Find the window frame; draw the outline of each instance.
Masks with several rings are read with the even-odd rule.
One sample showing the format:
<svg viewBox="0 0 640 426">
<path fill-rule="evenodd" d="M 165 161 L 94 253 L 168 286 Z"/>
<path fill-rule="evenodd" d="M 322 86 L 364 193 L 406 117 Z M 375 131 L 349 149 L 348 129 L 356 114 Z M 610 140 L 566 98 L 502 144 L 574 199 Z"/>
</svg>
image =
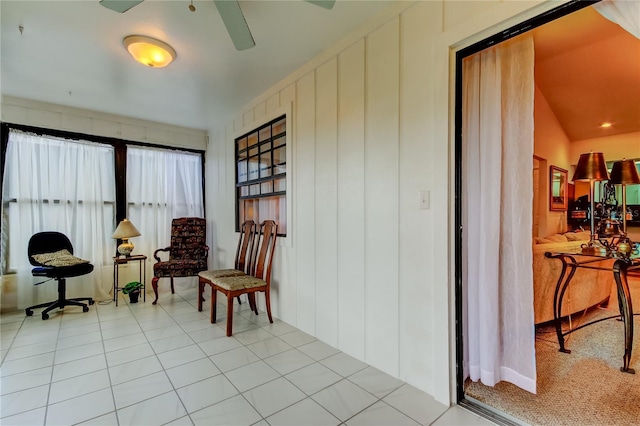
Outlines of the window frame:
<svg viewBox="0 0 640 426">
<path fill-rule="evenodd" d="M 1 181 L 4 177 L 4 173 L 10 128 L 47 137 L 52 137 L 78 141 L 83 140 L 113 146 L 114 150 L 115 184 L 115 215 L 113 227 L 127 217 L 127 195 L 126 190 L 127 180 L 127 147 L 131 146 L 187 152 L 198 154 L 201 158 L 202 176 L 203 212 L 206 217 L 205 151 L 192 148 L 140 142 L 60 130 L 4 122 L 0 122 L 0 199 L 3 199 L 3 185 Z M 6 264 L 6 259 L 0 259 L 0 264 Z M 3 258 L 6 251 L 3 246 Z"/>
<path fill-rule="evenodd" d="M 285 197 L 286 205 L 285 211 L 287 227 L 287 233 L 278 232 L 279 241 L 287 246 L 291 246 L 293 225 L 293 216 L 292 203 L 293 195 L 292 162 L 294 146 L 293 140 L 291 104 L 288 103 L 254 120 L 234 133 L 231 141 L 233 152 L 234 193 L 235 227 L 235 232 L 240 233 L 240 213 L 239 204 L 240 200 L 265 198 L 280 195 Z M 272 142 L 273 140 L 285 136 L 285 144 L 277 147 L 285 146 L 285 171 L 276 175 L 272 174 L 265 178 L 260 177 L 260 170 L 258 166 L 258 178 L 239 183 L 239 178 L 237 141 L 254 133 L 259 133 L 260 130 L 281 120 L 285 119 L 285 132 L 277 134 L 275 139 L 273 134 L 268 140 Z M 272 182 L 280 178 L 285 178 L 285 190 L 272 192 L 268 194 L 249 195 L 240 197 L 240 188 L 271 181 Z M 259 136 L 255 148 L 267 141 L 260 141 Z M 249 149 L 247 145 L 247 165 L 249 157 Z M 262 153 L 259 148 L 257 155 L 258 159 Z M 272 154 L 271 159 L 272 171 L 274 166 Z M 270 153 L 273 154 L 274 149 L 272 144 Z M 249 171 L 247 166 L 247 179 Z"/>
</svg>

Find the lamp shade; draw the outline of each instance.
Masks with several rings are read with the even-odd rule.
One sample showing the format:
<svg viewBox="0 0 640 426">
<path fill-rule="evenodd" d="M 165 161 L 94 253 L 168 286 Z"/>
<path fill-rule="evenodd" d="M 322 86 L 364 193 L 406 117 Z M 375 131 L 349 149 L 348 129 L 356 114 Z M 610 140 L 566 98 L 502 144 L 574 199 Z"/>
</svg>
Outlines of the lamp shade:
<svg viewBox="0 0 640 426">
<path fill-rule="evenodd" d="M 171 63 L 176 57 L 176 51 L 169 45 L 159 40 L 144 36 L 136 35 L 132 35 L 124 38 L 123 43 L 130 54 L 140 63 L 149 67 L 158 68 L 164 67 Z"/>
<path fill-rule="evenodd" d="M 572 180 L 575 181 L 600 181 L 609 180 L 609 175 L 603 153 L 595 152 L 597 153 L 591 152 L 589 153 L 581 154 Z"/>
<path fill-rule="evenodd" d="M 133 224 L 125 218 L 120 222 L 115 231 L 112 238 L 117 239 L 127 239 L 133 237 L 140 236 L 141 234 Z"/>
<path fill-rule="evenodd" d="M 623 160 L 615 162 L 613 165 L 610 177 L 610 182 L 614 184 L 620 184 L 627 185 L 640 184 L 640 176 L 637 169 L 634 161 L 632 160 L 623 159 Z"/>
</svg>

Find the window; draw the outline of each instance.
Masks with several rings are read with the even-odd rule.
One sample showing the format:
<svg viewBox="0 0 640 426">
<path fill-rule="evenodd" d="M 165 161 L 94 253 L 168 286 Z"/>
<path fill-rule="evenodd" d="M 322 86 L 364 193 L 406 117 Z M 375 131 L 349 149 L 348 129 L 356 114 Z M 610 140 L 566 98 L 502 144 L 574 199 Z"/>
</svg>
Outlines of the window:
<svg viewBox="0 0 640 426">
<path fill-rule="evenodd" d="M 31 269 L 26 253 L 30 237 L 40 231 L 59 231 L 68 236 L 72 242 L 74 250 L 80 257 L 91 260 L 96 267 L 103 265 L 109 260 L 109 253 L 104 249 L 114 243 L 111 237 L 115 215 L 115 156 L 113 146 L 81 140 L 72 140 L 43 136 L 11 130 L 8 137 L 2 196 L 2 220 L 3 274 L 9 272 L 26 275 Z M 97 273 L 79 283 L 99 300 L 110 299 L 107 286 L 100 279 Z M 18 307 L 28 305 L 33 295 L 29 293 L 31 286 L 18 286 Z"/>
<path fill-rule="evenodd" d="M 144 238 L 139 238 L 134 242 L 136 252 L 152 254 L 155 249 L 166 246 L 170 240 L 170 225 L 173 218 L 184 217 L 204 217 L 204 204 L 202 180 L 202 158 L 200 154 L 185 151 L 140 147 L 128 147 L 127 152 L 127 207 L 126 216 L 133 222 Z"/>
<path fill-rule="evenodd" d="M 30 236 L 40 231 L 55 230 L 68 235 L 78 256 L 90 260 L 98 272 L 76 286 L 89 286 L 83 294 L 92 289 L 95 300 L 109 300 L 112 283 L 109 273 L 117 244 L 112 235 L 119 220 L 128 216 L 143 234 L 135 240 L 135 252 L 150 256 L 155 249 L 169 245 L 171 220 L 175 217 L 188 216 L 204 217 L 203 151 L 181 150 L 113 139 L 3 123 L 1 127 L 2 143 L 0 147 L 3 176 L 1 197 L 2 203 L 0 273 L 30 277 L 31 266 L 25 254 Z M 19 286 L 18 303 L 25 306 L 29 305 L 33 286 Z"/>
<path fill-rule="evenodd" d="M 278 225 L 278 235 L 286 235 L 287 230 L 286 209 L 286 148 L 286 114 L 250 132 L 243 135 L 235 140 L 236 176 L 236 198 L 237 202 L 236 217 L 236 231 L 239 231 L 240 224 L 246 220 L 253 219 L 257 224 L 268 219 L 275 220 Z"/>
</svg>

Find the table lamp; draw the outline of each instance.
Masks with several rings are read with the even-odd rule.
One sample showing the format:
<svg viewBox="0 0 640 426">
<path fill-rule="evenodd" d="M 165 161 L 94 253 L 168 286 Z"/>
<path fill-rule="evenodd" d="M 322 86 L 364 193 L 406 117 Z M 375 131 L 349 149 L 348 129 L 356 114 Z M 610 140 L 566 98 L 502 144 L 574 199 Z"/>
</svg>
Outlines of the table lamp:
<svg viewBox="0 0 640 426">
<path fill-rule="evenodd" d="M 609 176 L 606 165 L 603 153 L 597 152 L 592 152 L 581 154 L 573 177 L 573 181 L 588 181 L 590 184 L 590 240 L 582 249 L 583 253 L 592 254 L 606 253 L 607 249 L 597 240 L 597 232 L 595 226 L 595 206 L 594 195 L 595 191 L 594 186 L 596 181 L 600 181 L 609 180 Z"/>
<path fill-rule="evenodd" d="M 623 232 L 626 236 L 627 231 L 626 220 L 627 216 L 626 197 L 626 185 L 640 184 L 640 176 L 633 160 L 622 159 L 624 160 L 614 162 L 610 177 L 610 182 L 614 184 L 621 185 L 622 199 L 622 204 Z"/>
<path fill-rule="evenodd" d="M 129 238 L 130 238 L 142 235 L 133 224 L 125 218 L 120 222 L 115 231 L 112 238 L 117 239 L 121 239 L 122 243 L 118 247 L 118 251 L 121 255 L 130 256 L 134 246 L 130 241 L 129 243 Z"/>
</svg>

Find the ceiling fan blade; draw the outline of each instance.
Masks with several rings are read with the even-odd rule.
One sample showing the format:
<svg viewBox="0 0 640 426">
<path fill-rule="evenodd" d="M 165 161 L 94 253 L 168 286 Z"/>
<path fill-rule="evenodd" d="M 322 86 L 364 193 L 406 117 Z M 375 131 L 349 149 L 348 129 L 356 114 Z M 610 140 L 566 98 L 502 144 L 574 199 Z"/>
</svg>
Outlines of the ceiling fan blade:
<svg viewBox="0 0 640 426">
<path fill-rule="evenodd" d="M 330 10 L 334 7 L 335 3 L 335 0 L 304 0 L 310 3 L 319 6 L 328 10 Z"/>
<path fill-rule="evenodd" d="M 123 13 L 137 5 L 144 0 L 100 0 L 100 4 L 105 7 L 116 12 Z"/>
<path fill-rule="evenodd" d="M 243 50 L 251 48 L 255 46 L 255 42 L 237 1 L 233 0 L 215 0 L 216 6 L 232 40 L 237 50 Z"/>
</svg>

